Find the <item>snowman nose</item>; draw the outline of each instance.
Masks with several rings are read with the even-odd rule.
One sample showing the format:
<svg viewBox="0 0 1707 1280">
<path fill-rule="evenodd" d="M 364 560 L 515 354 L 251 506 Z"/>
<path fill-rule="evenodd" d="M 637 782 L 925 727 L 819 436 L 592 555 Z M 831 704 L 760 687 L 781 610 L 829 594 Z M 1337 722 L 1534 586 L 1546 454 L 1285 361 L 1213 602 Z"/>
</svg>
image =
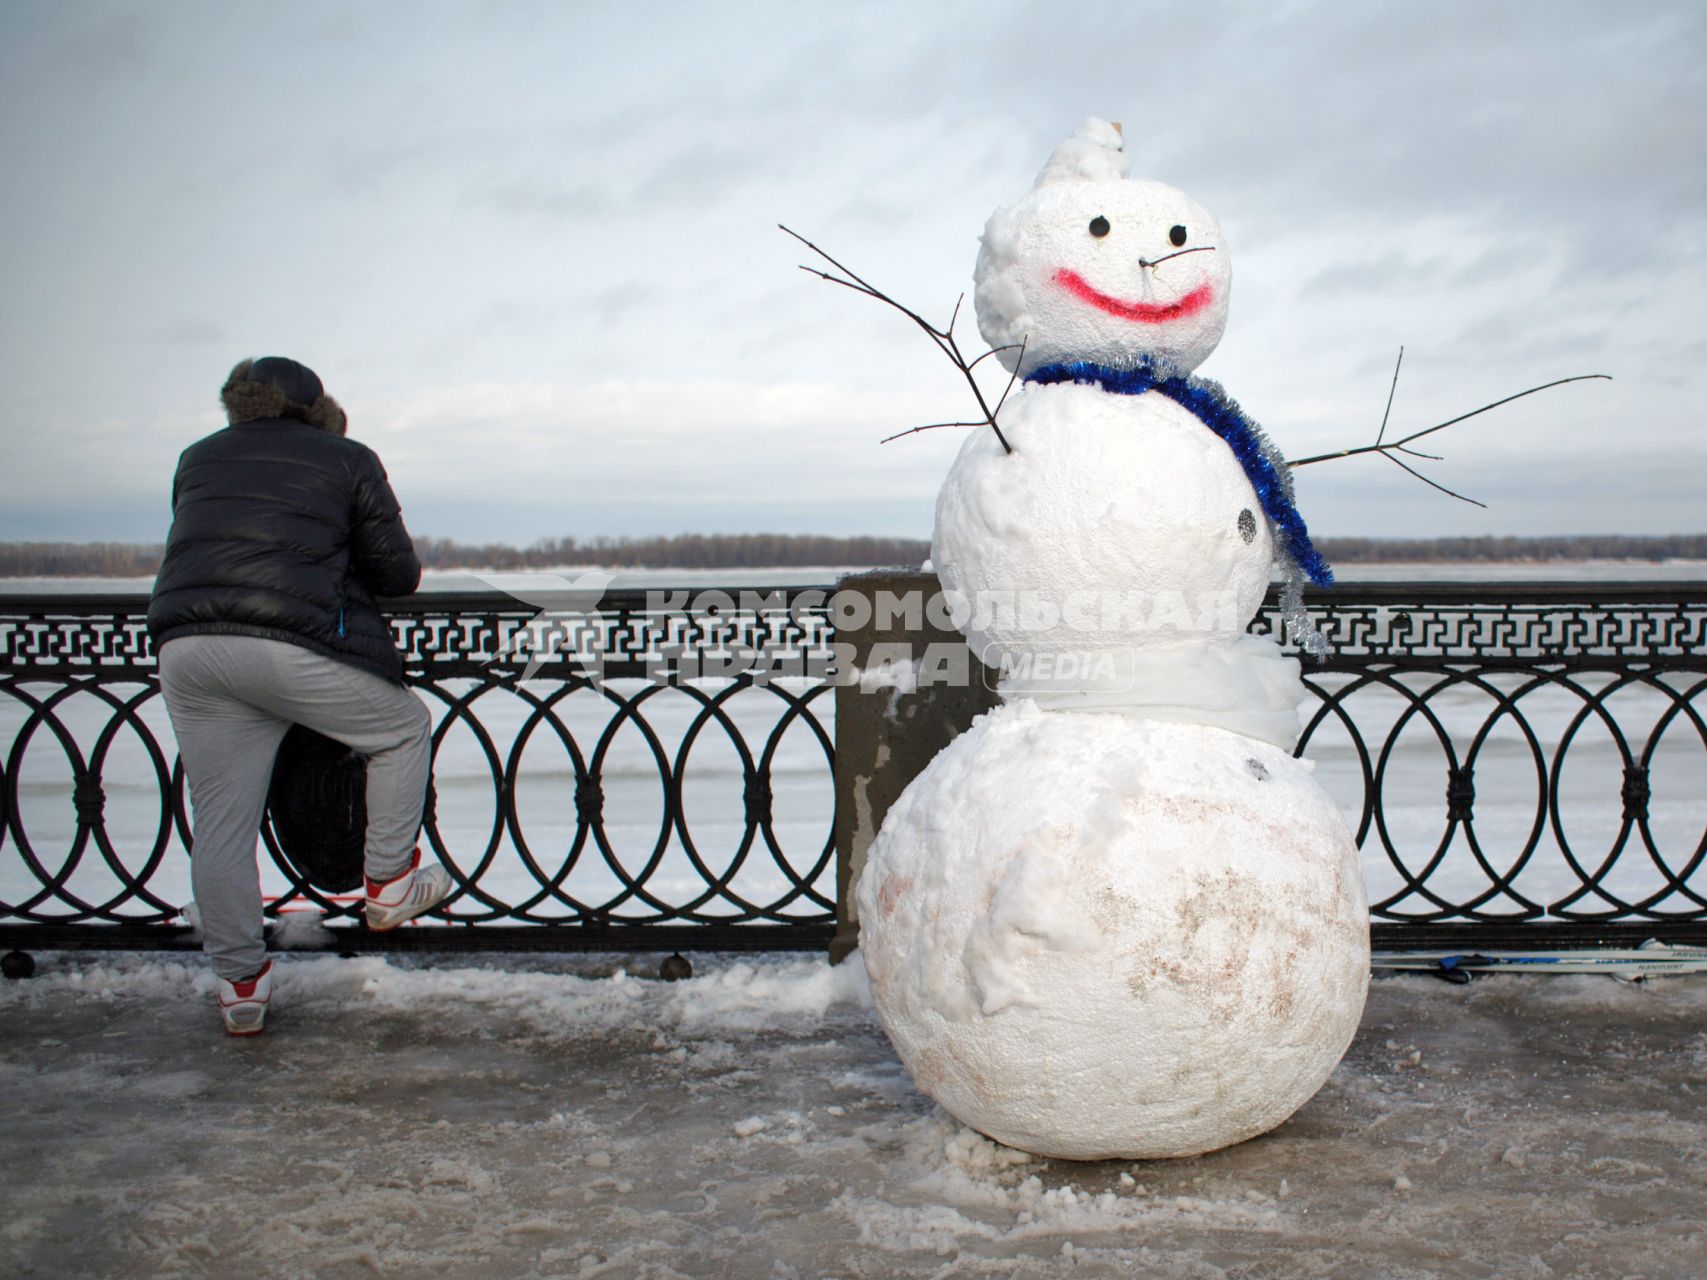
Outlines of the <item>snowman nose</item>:
<svg viewBox="0 0 1707 1280">
<path fill-rule="evenodd" d="M 1214 251 L 1215 246 L 1197 246 L 1191 248 L 1181 249 L 1153 260 L 1140 257 L 1139 262 L 1141 268 L 1151 269 L 1173 258 L 1196 252 Z"/>
</svg>

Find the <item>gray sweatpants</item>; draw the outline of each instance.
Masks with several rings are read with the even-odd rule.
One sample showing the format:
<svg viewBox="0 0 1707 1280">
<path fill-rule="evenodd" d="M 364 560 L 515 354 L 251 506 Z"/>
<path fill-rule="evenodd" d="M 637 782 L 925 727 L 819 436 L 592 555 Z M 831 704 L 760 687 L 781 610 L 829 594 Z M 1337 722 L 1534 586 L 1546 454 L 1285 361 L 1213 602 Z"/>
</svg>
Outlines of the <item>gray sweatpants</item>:
<svg viewBox="0 0 1707 1280">
<path fill-rule="evenodd" d="M 161 684 L 190 788 L 193 822 L 192 888 L 204 935 L 204 947 L 218 976 L 232 981 L 250 976 L 266 962 L 257 856 L 259 829 L 278 745 L 292 723 L 299 723 L 367 755 L 365 872 L 375 880 L 393 879 L 407 867 L 420 826 L 430 765 L 430 714 L 414 693 L 377 675 L 288 643 L 249 636 L 188 636 L 167 641 L 158 656 Z"/>
</svg>

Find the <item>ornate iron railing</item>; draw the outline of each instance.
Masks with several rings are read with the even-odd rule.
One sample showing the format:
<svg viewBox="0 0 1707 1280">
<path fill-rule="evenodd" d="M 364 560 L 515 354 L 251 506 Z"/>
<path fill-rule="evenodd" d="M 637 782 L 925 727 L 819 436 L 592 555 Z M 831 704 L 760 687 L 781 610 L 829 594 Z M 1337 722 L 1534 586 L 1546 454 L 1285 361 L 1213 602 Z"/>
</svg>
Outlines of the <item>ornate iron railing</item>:
<svg viewBox="0 0 1707 1280">
<path fill-rule="evenodd" d="M 1349 584 L 1310 599 L 1333 650 L 1325 663 L 1305 666 L 1305 682 L 1319 704 L 1307 707 L 1297 753 L 1317 759 L 1363 847 L 1377 943 L 1394 947 L 1467 940 L 1484 947 L 1554 938 L 1582 943 L 1623 941 L 1659 935 L 1675 940 L 1707 939 L 1707 698 L 1707 583 Z M 1273 631 L 1280 622 L 1271 600 L 1261 624 Z"/>
<path fill-rule="evenodd" d="M 725 591 L 609 591 L 583 612 L 545 613 L 501 592 L 422 595 L 386 604 L 411 684 L 434 712 L 434 766 L 422 838 L 458 882 L 433 928 L 399 931 L 387 944 L 423 946 L 470 940 L 479 924 L 479 946 L 540 946 L 547 930 L 556 948 L 818 947 L 827 943 L 834 906 L 832 816 L 828 588 L 766 588 L 744 592 L 742 607 Z M 192 843 L 185 784 L 163 708 L 141 597 L 0 596 L 0 712 L 10 743 L 0 767 L 0 935 L 42 945 L 184 942 L 188 928 L 166 929 L 188 897 L 185 852 Z M 262 826 L 267 914 L 289 920 L 302 907 L 335 920 L 359 913 L 355 901 L 323 894 L 296 875 L 268 821 Z M 119 744 L 129 745 L 129 768 L 114 776 Z M 374 941 L 353 931 L 338 937 L 350 945 Z"/>
<path fill-rule="evenodd" d="M 424 595 L 389 606 L 411 682 L 435 712 L 435 769 L 423 839 L 458 880 L 436 926 L 386 935 L 387 945 L 590 948 L 820 947 L 830 939 L 834 910 L 832 628 L 826 588 L 765 588 L 760 602 L 721 591 L 607 592 L 594 612 L 552 618 L 501 593 Z M 1304 675 L 1315 698 L 1301 742 L 1363 845 L 1377 939 L 1398 946 L 1462 936 L 1489 947 L 1514 927 L 1526 938 L 1707 937 L 1707 656 L 1707 583 L 1351 584 L 1309 598 L 1334 652 Z M 140 596 L 0 596 L 0 945 L 188 945 L 188 930 L 172 924 L 187 898 L 189 826 L 184 785 L 160 697 Z M 297 907 L 349 917 L 354 905 L 301 883 L 266 829 L 268 912 L 289 920 Z M 355 929 L 337 931 L 342 946 L 372 943 Z M 1278 625 L 1271 605 L 1258 626 Z"/>
</svg>

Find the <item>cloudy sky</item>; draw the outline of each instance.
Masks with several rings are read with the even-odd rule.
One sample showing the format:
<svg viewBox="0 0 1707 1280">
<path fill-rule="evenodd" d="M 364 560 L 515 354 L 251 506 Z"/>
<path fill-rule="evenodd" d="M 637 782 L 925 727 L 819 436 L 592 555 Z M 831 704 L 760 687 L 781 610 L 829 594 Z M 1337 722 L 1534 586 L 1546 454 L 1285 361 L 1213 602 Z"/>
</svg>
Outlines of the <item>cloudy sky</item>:
<svg viewBox="0 0 1707 1280">
<path fill-rule="evenodd" d="M 1412 430 L 1524 387 L 1578 373 L 1615 376 L 1544 393 L 1436 437 L 1448 458 L 1433 474 L 1491 504 L 1486 512 L 1448 500 L 1375 458 L 1334 462 L 1300 472 L 1300 507 L 1318 535 L 1700 531 L 1707 456 L 1707 7 L 1699 3 L 1011 3 L 928 4 L 242 3 L 0 0 L 0 458 L 0 539 L 160 539 L 171 469 L 182 447 L 220 425 L 216 387 L 240 356 L 287 353 L 314 366 L 385 461 L 415 532 L 471 540 L 721 531 L 929 534 L 933 494 L 959 441 L 946 431 L 879 446 L 893 430 L 966 413 L 959 375 L 899 316 L 796 271 L 801 255 L 775 224 L 796 227 L 913 306 L 943 320 L 969 279 L 985 217 L 1023 192 L 1053 145 L 1091 114 L 1123 122 L 1136 173 L 1180 185 L 1218 214 L 1235 258 L 1228 334 L 1201 372 L 1221 380 L 1294 458 L 1371 439 L 1399 346 L 1406 348 L 1393 422 Z"/>
</svg>

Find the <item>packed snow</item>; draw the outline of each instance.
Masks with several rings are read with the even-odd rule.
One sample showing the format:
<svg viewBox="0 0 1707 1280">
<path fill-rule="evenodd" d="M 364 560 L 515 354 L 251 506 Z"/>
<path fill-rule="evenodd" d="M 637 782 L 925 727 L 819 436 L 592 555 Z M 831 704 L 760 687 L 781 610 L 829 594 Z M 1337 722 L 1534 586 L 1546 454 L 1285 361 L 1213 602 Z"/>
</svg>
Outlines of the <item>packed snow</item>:
<svg viewBox="0 0 1707 1280">
<path fill-rule="evenodd" d="M 1355 848 L 1331 800 L 1311 781 L 1308 767 L 1276 747 L 1211 728 L 1110 715 L 1043 711 L 1023 700 L 993 710 L 936 756 L 888 812 L 857 889 L 862 944 L 882 1021 L 919 1087 L 977 1130 L 1037 1154 L 1078 1158 L 1189 1155 L 1249 1138 L 1276 1125 L 1318 1090 L 1357 1029 L 1369 973 L 1368 912 Z"/>
<path fill-rule="evenodd" d="M 654 980 L 657 957 L 279 959 L 277 1006 L 265 1036 L 244 1042 L 222 1036 L 200 957 L 42 955 L 37 978 L 0 985 L 0 1132 L 0 1273 L 9 1276 L 546 1276 L 626 1278 L 1190 1277 L 1194 1280 L 1482 1277 L 1698 1277 L 1707 1249 L 1707 980 L 1489 977 L 1462 988 L 1415 976 L 1374 982 L 1360 1034 L 1320 1094 L 1274 1133 L 1211 1155 L 1178 1161 L 1078 1163 L 1040 1160 L 989 1141 L 949 1118 L 914 1089 L 877 1028 L 862 967 L 804 958 L 694 956 L 697 976 L 675 985 Z"/>
</svg>

